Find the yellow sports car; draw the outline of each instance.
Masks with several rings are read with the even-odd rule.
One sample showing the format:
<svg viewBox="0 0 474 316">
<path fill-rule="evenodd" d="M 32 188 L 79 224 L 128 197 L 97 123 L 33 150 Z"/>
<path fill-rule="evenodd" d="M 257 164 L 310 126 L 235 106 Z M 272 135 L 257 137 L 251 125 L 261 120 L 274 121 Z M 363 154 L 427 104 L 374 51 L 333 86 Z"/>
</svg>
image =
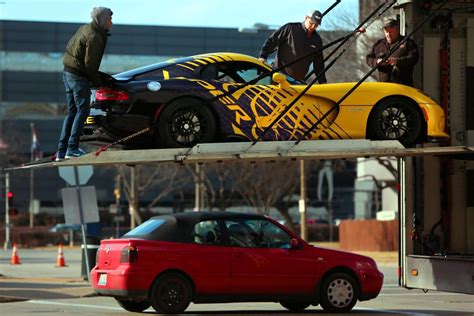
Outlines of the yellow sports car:
<svg viewBox="0 0 474 316">
<path fill-rule="evenodd" d="M 363 83 L 338 106 L 332 109 L 341 98 L 353 87 L 356 83 L 342 83 L 314 85 L 276 123 L 271 124 L 305 88 L 306 84 L 279 73 L 264 77 L 255 84 L 245 84 L 272 70 L 270 66 L 251 56 L 233 53 L 211 53 L 167 61 L 120 73 L 108 79 L 109 85 L 96 91 L 82 141 L 111 142 L 130 135 L 151 126 L 146 133 L 129 141 L 127 145 L 134 147 L 178 147 L 191 146 L 197 143 L 240 140 L 251 141 L 258 139 L 266 141 L 279 140 L 299 140 L 309 128 L 329 111 L 331 111 L 306 138 L 315 140 L 332 139 L 351 139 L 398 140 L 406 146 L 448 136 L 445 132 L 445 113 L 438 104 L 420 91 L 404 85 L 377 82 Z M 272 125 L 271 129 L 263 135 L 263 130 Z"/>
</svg>

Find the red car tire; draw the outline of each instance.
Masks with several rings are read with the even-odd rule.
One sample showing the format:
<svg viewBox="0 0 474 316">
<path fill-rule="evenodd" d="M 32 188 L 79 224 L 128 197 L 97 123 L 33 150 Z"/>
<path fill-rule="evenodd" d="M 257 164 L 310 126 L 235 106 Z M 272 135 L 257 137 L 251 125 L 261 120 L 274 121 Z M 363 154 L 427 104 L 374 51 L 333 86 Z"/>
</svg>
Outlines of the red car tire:
<svg viewBox="0 0 474 316">
<path fill-rule="evenodd" d="M 285 308 L 292 312 L 301 312 L 311 305 L 310 303 L 300 302 L 291 302 L 283 301 L 279 303 Z"/>
<path fill-rule="evenodd" d="M 129 300 L 121 298 L 115 298 L 120 306 L 124 309 L 131 312 L 142 312 L 149 308 L 152 305 L 147 301 L 143 301 Z"/>
<path fill-rule="evenodd" d="M 190 283 L 183 275 L 173 272 L 166 273 L 159 277 L 153 284 L 151 289 L 150 300 L 152 307 L 159 313 L 175 314 L 184 312 L 191 302 L 193 295 L 193 290 Z"/>
<path fill-rule="evenodd" d="M 325 278 L 322 284 L 320 302 L 321 307 L 326 311 L 334 313 L 341 313 L 350 311 L 356 303 L 358 298 L 358 287 L 357 283 L 353 277 L 346 273 L 338 272 L 340 273 L 334 273 Z"/>
</svg>

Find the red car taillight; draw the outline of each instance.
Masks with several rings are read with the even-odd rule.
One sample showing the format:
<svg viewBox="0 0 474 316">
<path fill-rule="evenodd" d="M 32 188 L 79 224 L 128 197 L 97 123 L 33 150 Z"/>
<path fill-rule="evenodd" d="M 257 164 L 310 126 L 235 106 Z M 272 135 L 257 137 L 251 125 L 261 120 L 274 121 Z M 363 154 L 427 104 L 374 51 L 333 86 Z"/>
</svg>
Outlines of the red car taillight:
<svg viewBox="0 0 474 316">
<path fill-rule="evenodd" d="M 123 263 L 131 263 L 136 262 L 137 258 L 138 252 L 137 248 L 134 246 L 128 245 L 121 250 L 121 258 L 120 262 Z"/>
<path fill-rule="evenodd" d="M 129 100 L 129 95 L 126 93 L 121 91 L 110 89 L 100 89 L 96 91 L 96 101 L 125 101 Z"/>
</svg>

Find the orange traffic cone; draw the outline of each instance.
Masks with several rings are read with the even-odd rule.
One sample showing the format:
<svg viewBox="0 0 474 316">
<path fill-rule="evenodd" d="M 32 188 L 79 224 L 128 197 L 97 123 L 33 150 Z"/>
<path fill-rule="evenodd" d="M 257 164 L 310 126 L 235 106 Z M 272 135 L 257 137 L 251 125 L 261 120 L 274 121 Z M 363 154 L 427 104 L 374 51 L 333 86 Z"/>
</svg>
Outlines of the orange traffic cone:
<svg viewBox="0 0 474 316">
<path fill-rule="evenodd" d="M 66 265 L 64 257 L 62 248 L 62 244 L 60 242 L 58 250 L 57 262 L 56 267 L 65 267 L 68 265 Z"/>
<path fill-rule="evenodd" d="M 21 264 L 20 259 L 18 255 L 18 252 L 17 247 L 15 242 L 13 245 L 13 250 L 10 264 L 12 265 L 16 265 Z"/>
</svg>

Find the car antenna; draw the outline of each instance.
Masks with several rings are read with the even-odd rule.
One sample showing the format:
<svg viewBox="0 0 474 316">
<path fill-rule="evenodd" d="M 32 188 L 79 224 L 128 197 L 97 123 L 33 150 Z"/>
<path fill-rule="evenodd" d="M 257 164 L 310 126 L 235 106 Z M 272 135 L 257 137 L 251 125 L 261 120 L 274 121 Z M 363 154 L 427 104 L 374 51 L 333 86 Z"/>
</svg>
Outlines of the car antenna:
<svg viewBox="0 0 474 316">
<path fill-rule="evenodd" d="M 314 84 L 320 76 L 332 66 L 344 53 L 347 49 L 343 49 L 338 56 L 335 57 L 324 69 L 320 71 L 310 83 L 303 89 L 299 95 L 295 97 L 275 119 L 264 129 L 263 133 L 257 136 L 256 140 L 253 141 L 252 146 L 256 144 L 260 140 L 264 137 L 269 130 L 279 121 Z M 354 35 L 364 33 L 366 28 L 370 25 L 390 8 L 398 0 L 393 0 L 387 7 L 385 2 L 378 7 L 346 37 L 347 39 L 339 44 L 329 55 L 327 58 L 329 58 L 341 47 Z M 374 17 L 378 12 L 378 14 L 374 19 Z"/>
<path fill-rule="evenodd" d="M 299 144 L 303 140 L 335 109 L 340 106 L 341 103 L 361 85 L 377 68 L 377 65 L 376 65 L 370 69 L 363 78 L 362 78 L 343 96 L 319 119 L 303 134 L 303 136 L 296 141 L 293 147 Z M 416 32 L 438 12 L 441 8 L 445 6 L 448 0 L 444 0 L 436 9 L 431 12 L 429 16 L 418 25 L 401 41 L 394 46 L 390 50 L 382 59 L 382 63 L 384 62 L 402 45 Z"/>
</svg>

